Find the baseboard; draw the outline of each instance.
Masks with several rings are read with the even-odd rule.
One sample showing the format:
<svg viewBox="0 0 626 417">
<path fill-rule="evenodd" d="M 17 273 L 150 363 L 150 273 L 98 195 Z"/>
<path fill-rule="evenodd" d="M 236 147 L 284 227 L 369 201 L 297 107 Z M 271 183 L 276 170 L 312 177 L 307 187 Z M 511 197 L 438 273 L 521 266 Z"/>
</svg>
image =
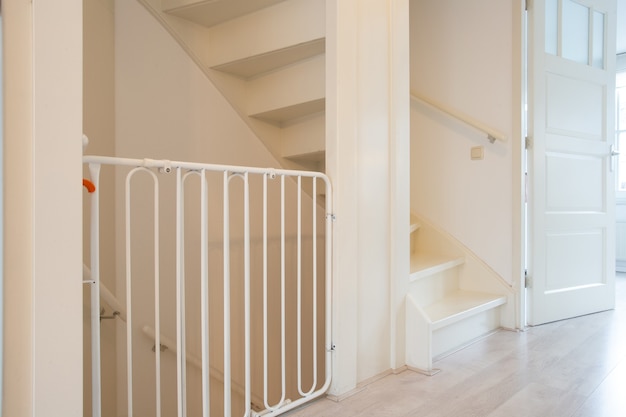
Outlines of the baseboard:
<svg viewBox="0 0 626 417">
<path fill-rule="evenodd" d="M 340 402 L 366 389 L 367 386 L 383 378 L 392 374 L 397 374 L 409 368 L 406 365 L 399 368 L 393 369 L 389 369 L 383 372 L 366 379 L 357 384 L 356 388 L 352 390 L 338 396 L 329 394 L 325 397 L 332 401 Z"/>
<path fill-rule="evenodd" d="M 407 369 L 413 372 L 428 376 L 433 376 L 442 371 L 440 370 L 442 369 L 434 368 L 430 370 L 424 370 L 419 368 L 408 366 L 407 365 Z"/>
<path fill-rule="evenodd" d="M 338 396 L 331 394 L 327 394 L 326 397 L 328 399 L 335 402 L 340 402 L 344 400 L 365 390 L 365 387 L 358 387 L 354 389 Z"/>
<path fill-rule="evenodd" d="M 409 369 L 410 368 L 406 365 L 400 366 L 402 367 L 392 369 L 391 372 L 395 375 L 399 374 Z"/>
<path fill-rule="evenodd" d="M 457 347 L 433 357 L 433 362 L 438 361 L 453 354 L 462 350 L 474 344 L 479 341 L 489 337 L 498 332 L 506 329 L 501 327 L 496 329 L 495 329 L 488 332 L 468 341 Z"/>
<path fill-rule="evenodd" d="M 393 373 L 393 369 L 389 369 L 387 370 L 382 372 L 378 374 L 364 380 L 357 384 L 357 388 L 362 388 L 383 378 Z"/>
</svg>

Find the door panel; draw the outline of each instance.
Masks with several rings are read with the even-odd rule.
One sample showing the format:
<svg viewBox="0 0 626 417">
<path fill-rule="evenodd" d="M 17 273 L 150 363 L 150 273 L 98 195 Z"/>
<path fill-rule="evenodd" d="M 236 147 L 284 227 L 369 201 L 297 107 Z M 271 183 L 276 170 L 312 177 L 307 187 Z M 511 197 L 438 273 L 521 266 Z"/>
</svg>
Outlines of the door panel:
<svg viewBox="0 0 626 417">
<path fill-rule="evenodd" d="M 546 212 L 574 212 L 603 211 L 605 199 L 602 190 L 597 184 L 603 184 L 605 170 L 604 158 L 559 153 L 547 153 L 546 158 Z M 559 177 L 564 173 L 567 175 L 566 181 Z"/>
<path fill-rule="evenodd" d="M 529 132 L 533 145 L 529 151 L 530 198 L 529 203 L 529 268 L 532 284 L 528 292 L 528 323 L 534 325 L 614 308 L 614 247 L 615 225 L 613 176 L 610 152 L 613 141 L 613 119 L 615 51 L 615 0 L 536 0 L 529 11 Z"/>
<path fill-rule="evenodd" d="M 566 132 L 588 136 L 588 139 L 600 139 L 603 131 L 605 117 L 604 104 L 606 100 L 606 95 L 603 86 L 595 83 L 587 82 L 556 74 L 548 73 L 546 78 L 547 98 L 546 108 L 547 124 L 547 132 Z"/>
<path fill-rule="evenodd" d="M 546 234 L 547 246 L 546 250 L 548 262 L 547 261 L 545 292 L 550 293 L 568 290 L 591 285 L 599 285 L 604 283 L 601 279 L 602 274 L 595 273 L 604 269 L 603 265 L 604 261 L 602 246 L 604 239 L 604 231 L 600 229 L 589 229 L 582 231 L 576 231 Z"/>
</svg>

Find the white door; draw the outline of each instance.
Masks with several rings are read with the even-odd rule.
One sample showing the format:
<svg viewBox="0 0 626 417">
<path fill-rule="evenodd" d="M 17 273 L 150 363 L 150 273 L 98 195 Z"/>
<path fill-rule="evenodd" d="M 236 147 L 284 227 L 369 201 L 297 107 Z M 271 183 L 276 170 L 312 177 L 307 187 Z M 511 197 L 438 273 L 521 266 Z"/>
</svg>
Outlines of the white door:
<svg viewBox="0 0 626 417">
<path fill-rule="evenodd" d="M 616 9 L 615 0 L 537 0 L 531 2 L 528 18 L 529 48 L 528 78 L 529 185 L 529 257 L 528 324 L 535 325 L 614 308 L 615 253 L 614 175 L 612 171 L 615 158 L 611 156 L 614 134 L 615 34 Z"/>
</svg>

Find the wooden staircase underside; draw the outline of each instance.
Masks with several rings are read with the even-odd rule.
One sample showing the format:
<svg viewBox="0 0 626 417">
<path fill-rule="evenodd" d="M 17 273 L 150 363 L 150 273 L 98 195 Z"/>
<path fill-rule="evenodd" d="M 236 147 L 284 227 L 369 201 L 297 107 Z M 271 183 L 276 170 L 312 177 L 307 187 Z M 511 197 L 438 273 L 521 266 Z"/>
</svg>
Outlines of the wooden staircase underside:
<svg viewBox="0 0 626 417">
<path fill-rule="evenodd" d="M 279 162 L 281 166 L 292 169 L 325 170 L 325 0 L 137 0 L 150 11 L 184 48 Z"/>
</svg>

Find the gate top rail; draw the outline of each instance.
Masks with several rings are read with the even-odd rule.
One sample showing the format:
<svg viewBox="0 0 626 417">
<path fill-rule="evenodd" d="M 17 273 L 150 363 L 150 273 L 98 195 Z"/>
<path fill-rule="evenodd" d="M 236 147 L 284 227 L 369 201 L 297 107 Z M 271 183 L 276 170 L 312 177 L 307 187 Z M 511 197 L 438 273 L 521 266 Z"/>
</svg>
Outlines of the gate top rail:
<svg viewBox="0 0 626 417">
<path fill-rule="evenodd" d="M 283 169 L 252 167 L 229 165 L 187 162 L 164 160 L 144 158 L 140 159 L 87 155 L 82 157 L 84 163 L 115 165 L 134 167 L 156 168 L 161 169 L 166 173 L 170 172 L 172 168 L 181 168 L 189 170 L 206 170 L 218 172 L 225 171 L 239 173 L 245 172 L 259 174 L 294 176 L 298 176 L 313 177 L 322 179 L 330 186 L 330 180 L 324 173 L 313 171 L 289 170 Z"/>
</svg>

